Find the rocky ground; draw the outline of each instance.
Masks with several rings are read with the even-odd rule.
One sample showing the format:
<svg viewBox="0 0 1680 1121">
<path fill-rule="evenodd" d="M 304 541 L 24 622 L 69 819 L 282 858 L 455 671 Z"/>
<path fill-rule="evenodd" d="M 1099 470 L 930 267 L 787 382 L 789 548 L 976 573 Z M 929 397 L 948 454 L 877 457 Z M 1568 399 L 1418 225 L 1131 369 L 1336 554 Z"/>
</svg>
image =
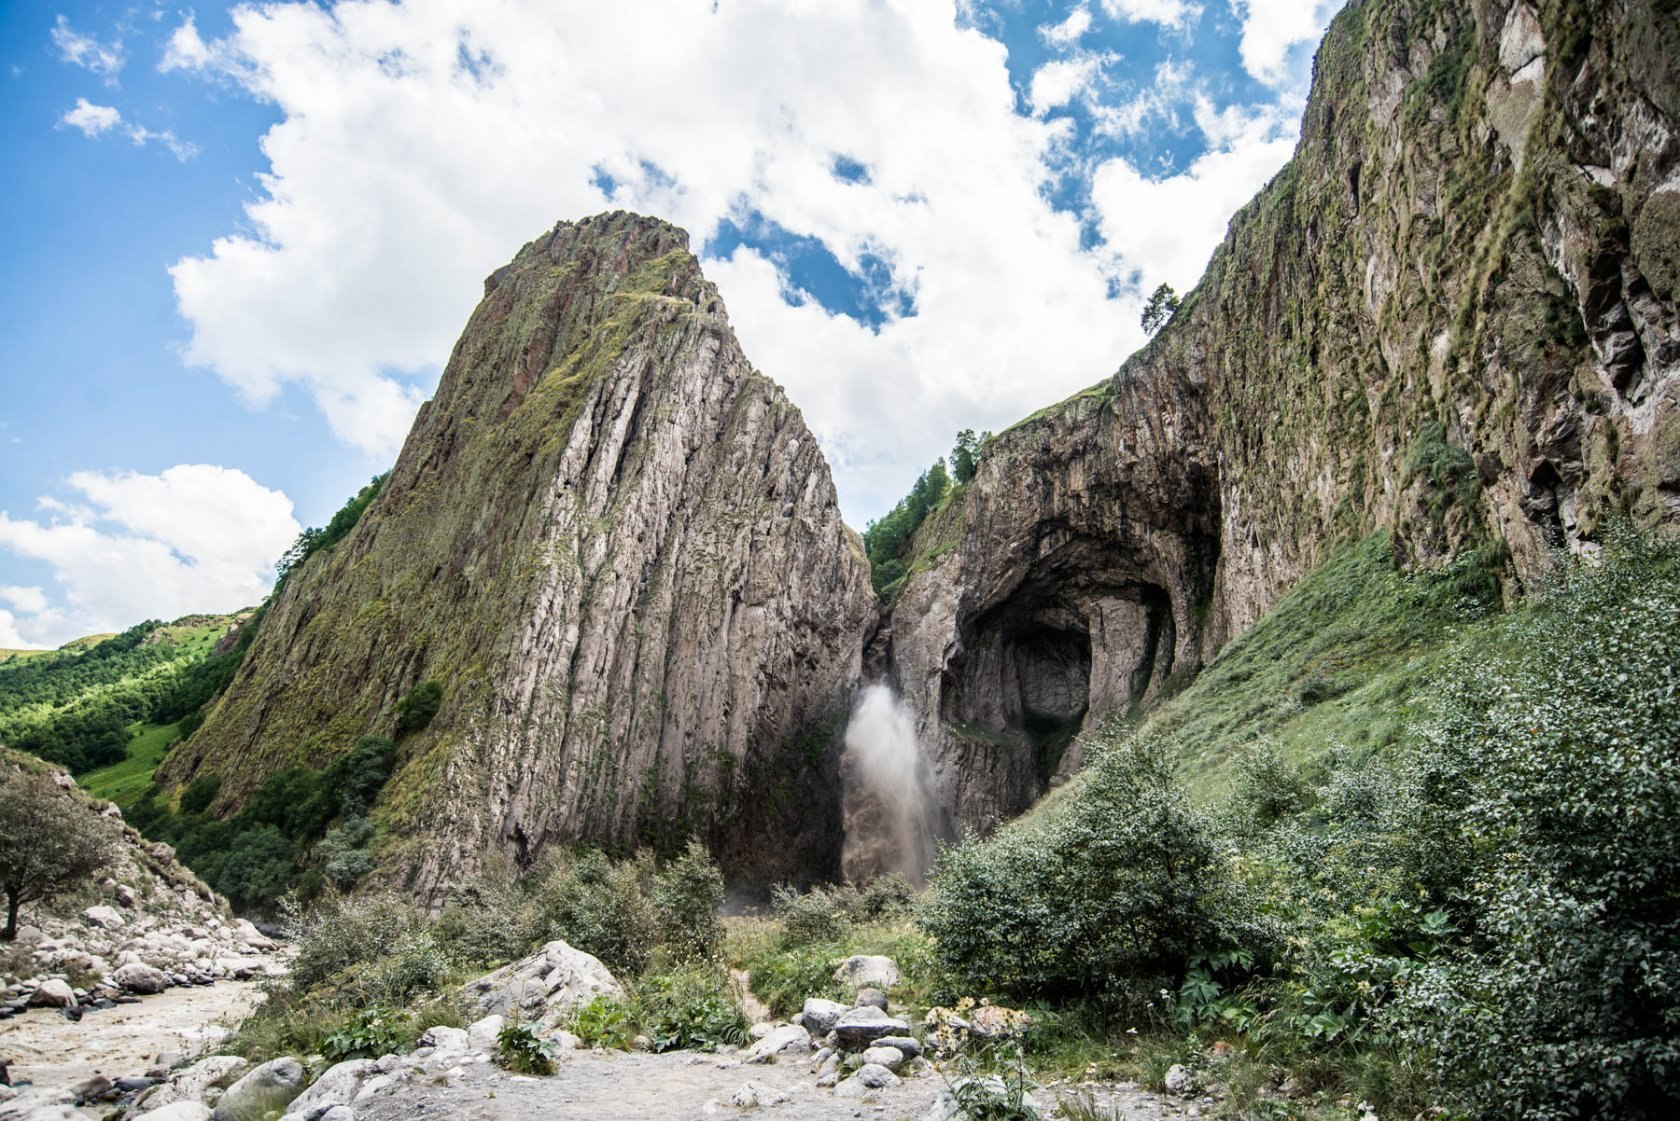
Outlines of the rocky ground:
<svg viewBox="0 0 1680 1121">
<path fill-rule="evenodd" d="M 663 1121 L 744 1114 L 829 1121 L 870 1118 L 958 1121 L 954 1092 L 964 1085 L 959 1063 L 931 1063 L 922 1051 L 1013 1027 L 997 1008 L 946 1020 L 931 1032 L 894 1014 L 886 994 L 898 975 L 889 958 L 852 958 L 840 968 L 858 992 L 851 1005 L 813 998 L 793 1020 L 756 1023 L 747 1044 L 710 1053 L 588 1050 L 558 1024 L 584 999 L 621 992 L 615 979 L 592 957 L 557 941 L 524 959 L 462 987 L 463 1004 L 480 1016 L 468 1028 L 433 1027 L 409 1053 L 328 1064 L 318 1056 L 285 1057 L 255 1066 L 233 1055 L 189 1056 L 187 1042 L 170 1033 L 251 1006 L 251 985 L 236 982 L 185 988 L 76 1023 L 38 1011 L 8 1025 L 15 1048 L 29 1025 L 50 1038 L 31 1055 L 33 1062 L 64 1065 L 0 1107 L 0 1120 L 59 1121 L 81 1116 L 166 1121 L 232 1121 L 279 1116 L 286 1121 L 408 1121 L 412 1119 Z M 1034 1102 L 1048 1116 L 1062 1100 L 1082 1100 L 1106 1113 L 1142 1121 L 1197 1116 L 1211 1103 L 1188 1094 L 1154 1096 L 1130 1084 L 1037 1087 Z M 543 1039 L 556 1069 L 547 1075 L 514 1074 L 497 1063 L 498 1043 L 510 1022 L 524 1025 Z M 72 1083 L 89 1078 L 106 1091 L 78 1115 L 67 1091 Z M 75 1034 L 108 1023 L 114 1038 Z M 104 1066 L 73 1054 L 79 1040 Z M 105 1076 L 119 1070 L 136 1074 L 116 1081 Z"/>
</svg>

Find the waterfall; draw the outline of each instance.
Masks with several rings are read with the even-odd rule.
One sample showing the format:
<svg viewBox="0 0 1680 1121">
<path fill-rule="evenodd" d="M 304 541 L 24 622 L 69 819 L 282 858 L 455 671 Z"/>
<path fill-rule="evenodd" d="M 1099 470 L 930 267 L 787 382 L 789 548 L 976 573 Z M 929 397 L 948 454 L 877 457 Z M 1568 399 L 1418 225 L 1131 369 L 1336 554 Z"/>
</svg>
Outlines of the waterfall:
<svg viewBox="0 0 1680 1121">
<path fill-rule="evenodd" d="M 887 685 L 869 685 L 860 696 L 847 727 L 842 762 L 844 833 L 841 868 L 847 881 L 860 884 L 884 873 L 899 872 L 914 885 L 922 885 L 934 858 L 936 831 L 930 767 L 916 737 L 914 712 Z"/>
</svg>

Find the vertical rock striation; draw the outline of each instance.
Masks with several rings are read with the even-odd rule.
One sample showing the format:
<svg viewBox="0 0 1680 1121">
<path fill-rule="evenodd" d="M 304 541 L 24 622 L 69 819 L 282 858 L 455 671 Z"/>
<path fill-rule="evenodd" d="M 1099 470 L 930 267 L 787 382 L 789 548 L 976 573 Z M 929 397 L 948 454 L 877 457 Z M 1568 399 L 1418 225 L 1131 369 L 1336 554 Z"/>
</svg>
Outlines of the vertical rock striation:
<svg viewBox="0 0 1680 1121">
<path fill-rule="evenodd" d="M 1232 222 L 1201 283 L 1158 337 L 1108 381 L 1019 424 L 993 441 L 957 504 L 920 532 L 917 561 L 892 614 L 892 674 L 917 707 L 945 805 L 979 828 L 1026 807 L 1054 778 L 1077 731 L 1098 716 L 1127 709 L 1198 666 L 1264 613 L 1337 543 L 1388 527 L 1399 561 L 1413 568 L 1458 561 L 1503 573 L 1513 589 L 1543 573 L 1552 548 L 1589 549 L 1608 515 L 1680 521 L 1680 26 L 1668 1 L 1355 0 L 1335 20 L 1320 50 L 1296 156 Z"/>
<path fill-rule="evenodd" d="M 165 779 L 220 772 L 224 804 L 236 803 L 272 771 L 296 761 L 320 766 L 367 732 L 390 733 L 396 701 L 423 679 L 443 682 L 443 705 L 430 726 L 402 742 L 399 766 L 377 810 L 390 829 L 381 863 L 413 892 L 430 897 L 498 851 L 525 866 L 558 841 L 669 848 L 691 834 L 708 840 L 735 877 L 760 882 L 837 874 L 839 841 L 838 739 L 874 610 L 861 544 L 841 520 L 828 468 L 815 440 L 781 390 L 749 366 L 681 231 L 653 219 L 616 213 L 556 227 L 495 273 L 378 498 L 346 540 L 310 559 L 278 592 L 242 669 L 199 733 L 169 760 Z"/>
</svg>

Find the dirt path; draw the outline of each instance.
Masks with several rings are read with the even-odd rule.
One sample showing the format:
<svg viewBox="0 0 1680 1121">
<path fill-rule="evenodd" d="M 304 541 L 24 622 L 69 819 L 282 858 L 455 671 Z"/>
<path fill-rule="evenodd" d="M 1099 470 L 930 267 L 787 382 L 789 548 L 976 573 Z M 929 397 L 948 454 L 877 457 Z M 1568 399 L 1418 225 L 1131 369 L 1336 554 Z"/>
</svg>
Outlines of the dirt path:
<svg viewBox="0 0 1680 1121">
<path fill-rule="evenodd" d="M 100 1073 L 109 1078 L 143 1074 L 159 1054 L 172 1051 L 189 1054 L 212 1047 L 263 998 L 257 982 L 222 981 L 212 985 L 175 988 L 135 1003 L 87 1013 L 76 1023 L 54 1012 L 38 1010 L 0 1022 L 0 1061 L 8 1062 L 13 1083 L 28 1079 L 40 1090 L 65 1091 Z M 86 1111 L 88 1117 L 103 1117 L 110 1108 Z M 6 1106 L 0 1104 L 0 1119 L 7 1116 Z"/>
</svg>

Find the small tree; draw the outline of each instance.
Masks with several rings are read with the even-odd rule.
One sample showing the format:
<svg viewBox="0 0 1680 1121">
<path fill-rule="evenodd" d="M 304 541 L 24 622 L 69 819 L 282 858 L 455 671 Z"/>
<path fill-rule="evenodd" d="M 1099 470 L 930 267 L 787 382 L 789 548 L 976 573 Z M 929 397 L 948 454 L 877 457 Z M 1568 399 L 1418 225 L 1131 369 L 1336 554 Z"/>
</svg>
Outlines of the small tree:
<svg viewBox="0 0 1680 1121">
<path fill-rule="evenodd" d="M 1181 300 L 1169 284 L 1161 283 L 1149 298 L 1141 317 L 1141 324 L 1145 332 L 1152 335 L 1171 318 L 1180 306 Z"/>
<path fill-rule="evenodd" d="M 967 483 L 976 473 L 980 442 L 973 429 L 963 429 L 957 434 L 950 461 L 951 471 L 958 483 Z"/>
<path fill-rule="evenodd" d="M 0 775 L 0 889 L 6 894 L 7 919 L 0 941 L 11 942 L 16 936 L 21 905 L 40 900 L 91 878 L 110 861 L 113 840 L 107 824 L 71 796 L 58 789 L 50 776 L 8 770 Z"/>
</svg>

